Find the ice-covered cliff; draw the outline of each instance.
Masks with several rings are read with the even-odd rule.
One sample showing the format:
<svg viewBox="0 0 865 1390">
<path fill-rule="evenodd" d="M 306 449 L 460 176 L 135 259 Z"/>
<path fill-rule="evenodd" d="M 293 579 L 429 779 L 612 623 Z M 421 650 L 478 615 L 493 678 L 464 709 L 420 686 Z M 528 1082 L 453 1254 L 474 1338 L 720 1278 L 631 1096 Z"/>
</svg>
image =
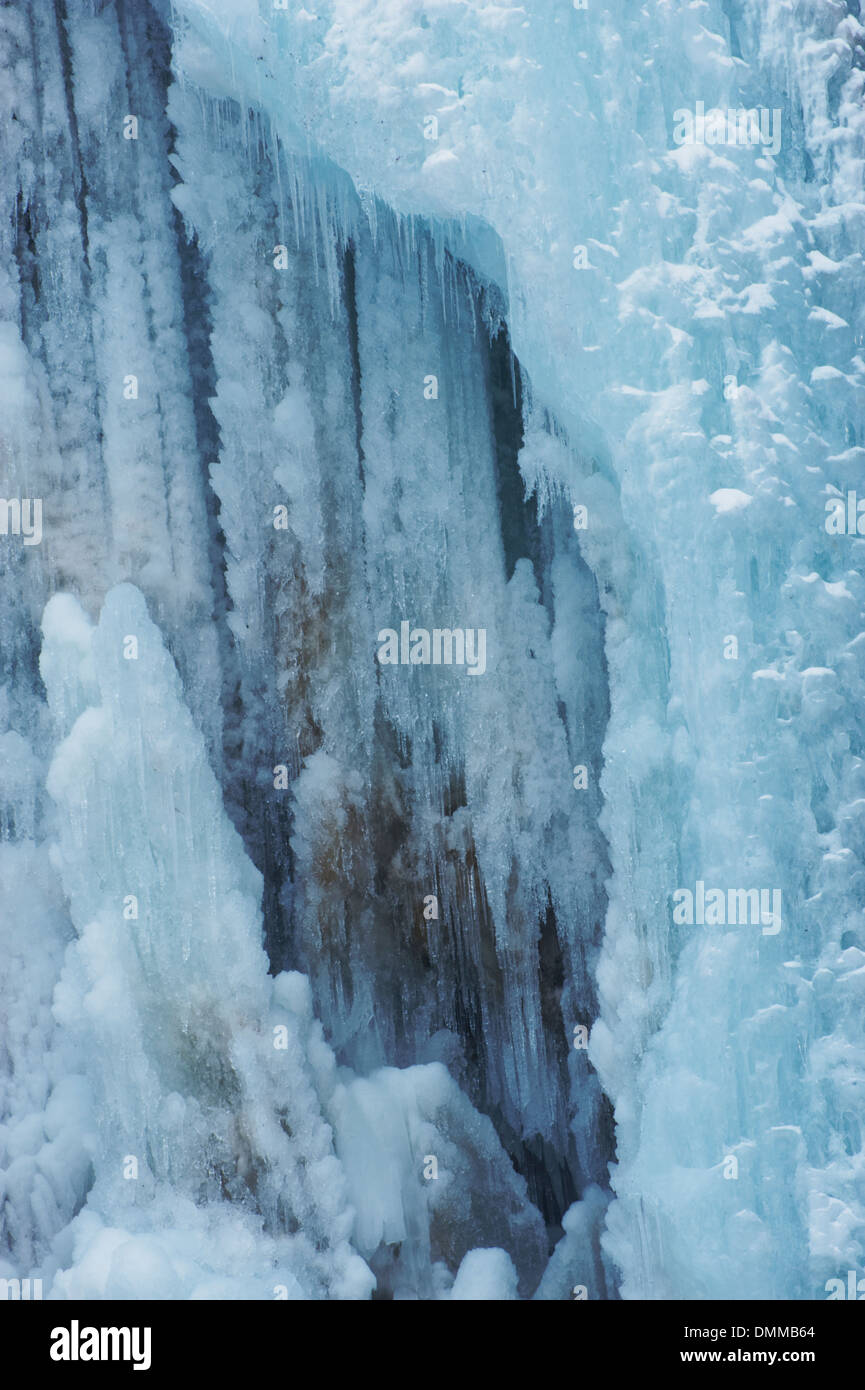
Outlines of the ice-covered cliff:
<svg viewBox="0 0 865 1390">
<path fill-rule="evenodd" d="M 863 52 L 857 0 L 611 3 L 372 0 L 173 0 L 22 0 L 0 8 L 3 184 L 12 215 L 0 222 L 0 479 L 6 499 L 41 499 L 41 539 L 0 535 L 0 989 L 0 1274 L 42 1277 L 53 1297 L 528 1298 L 811 1298 L 865 1259 L 862 539 L 827 524 L 827 503 L 854 490 L 863 458 Z M 484 632 L 484 660 L 446 663 L 381 661 L 382 633 Z M 778 913 L 740 925 L 672 906 L 714 891 L 731 903 L 763 891 Z M 707 132 L 697 112 L 763 111 L 761 128 Z"/>
</svg>

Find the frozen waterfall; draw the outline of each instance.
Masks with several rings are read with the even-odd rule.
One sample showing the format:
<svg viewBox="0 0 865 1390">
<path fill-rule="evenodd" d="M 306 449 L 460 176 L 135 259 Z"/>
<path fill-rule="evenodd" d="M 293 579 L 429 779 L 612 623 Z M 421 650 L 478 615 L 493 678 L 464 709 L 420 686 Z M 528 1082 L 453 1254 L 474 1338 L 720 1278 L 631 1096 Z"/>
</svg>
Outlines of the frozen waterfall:
<svg viewBox="0 0 865 1390">
<path fill-rule="evenodd" d="M 646 8 L 618 0 L 320 0 L 18 0 L 0 7 L 2 242 L 0 283 L 0 1280 L 40 1279 L 47 1299 L 810 1300 L 865 1266 L 865 528 L 855 497 L 865 456 L 865 35 L 857 0 L 669 0 Z"/>
</svg>

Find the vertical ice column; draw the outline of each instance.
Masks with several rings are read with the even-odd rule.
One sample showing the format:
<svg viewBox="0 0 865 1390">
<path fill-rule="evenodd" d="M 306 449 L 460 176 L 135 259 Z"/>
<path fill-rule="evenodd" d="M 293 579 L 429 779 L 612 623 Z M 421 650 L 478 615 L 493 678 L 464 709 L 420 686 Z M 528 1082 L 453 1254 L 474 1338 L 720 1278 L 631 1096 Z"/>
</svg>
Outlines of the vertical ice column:
<svg viewBox="0 0 865 1390">
<path fill-rule="evenodd" d="M 296 777 L 301 761 L 321 748 L 324 725 L 332 745 L 337 734 L 343 756 L 364 781 L 374 732 L 372 669 L 351 672 L 348 657 L 355 632 L 365 627 L 358 456 L 349 317 L 333 279 L 335 258 L 343 258 L 337 230 L 340 189 L 310 181 L 307 170 L 282 163 L 264 127 L 231 105 L 219 107 L 179 84 L 170 93 L 170 112 L 177 131 L 175 163 L 182 180 L 172 196 L 206 252 L 215 386 L 212 407 L 219 429 L 219 456 L 210 469 L 225 545 L 230 624 L 239 671 L 236 707 L 227 711 L 226 795 L 233 815 L 266 879 L 265 918 L 270 959 L 277 965 L 291 959 L 290 781 Z M 329 690 L 326 720 L 310 697 L 318 681 Z"/>
<path fill-rule="evenodd" d="M 260 937 L 260 881 L 225 813 L 203 741 L 182 699 L 179 676 L 137 589 L 123 584 L 109 593 L 88 655 L 98 698 L 82 710 L 52 763 L 48 787 L 61 812 L 56 857 L 79 938 L 69 950 L 54 1002 L 58 1020 L 78 1039 L 95 1092 L 94 1185 L 77 1229 L 98 1254 L 103 1225 L 124 1228 L 151 1252 L 170 1296 L 190 1297 L 204 1278 L 231 1273 L 233 1241 L 247 1242 L 237 1277 L 255 1288 L 285 1282 L 302 1297 L 363 1297 L 372 1278 L 347 1243 L 352 1216 L 345 1205 L 343 1176 L 321 1113 L 318 1088 L 332 1087 L 333 1062 L 312 1019 L 304 982 L 270 981 Z M 76 664 L 53 614 L 63 598 L 48 605 L 43 667 L 52 705 L 61 709 Z M 79 1270 L 60 1276 L 63 1289 L 91 1289 L 86 1250 Z M 138 1292 L 147 1289 L 150 1265 L 145 1258 Z M 134 1278 L 132 1253 L 123 1262 L 124 1278 Z"/>
<path fill-rule="evenodd" d="M 44 767 L 52 736 L 39 680 L 36 625 L 47 587 L 56 517 L 52 484 L 61 470 L 52 419 L 50 384 L 33 348 L 38 335 L 38 296 L 50 299 L 55 287 L 48 265 L 74 273 L 75 250 L 61 243 L 68 238 L 68 207 L 60 186 L 69 137 L 50 54 L 37 61 L 28 7 L 6 8 L 0 23 L 0 56 L 8 110 L 0 136 L 0 179 L 7 215 L 0 226 L 0 489 L 3 500 L 3 533 L 0 537 L 0 932 L 0 1249 L 0 1277 L 39 1278 L 52 1240 L 83 1202 L 89 1182 L 89 1158 L 81 1142 L 88 1112 L 80 1058 L 57 1028 L 51 1013 L 51 997 L 71 928 L 45 842 Z M 46 189 L 58 235 L 49 241 L 57 257 L 37 272 L 32 211 L 39 185 Z M 52 147 L 55 163 L 41 157 L 39 131 Z"/>
<path fill-rule="evenodd" d="M 3 36 L 15 80 L 4 167 L 15 215 L 6 263 L 17 271 L 9 315 L 17 320 L 39 411 L 22 482 L 44 501 L 40 577 L 32 602 L 34 621 L 52 583 L 69 585 L 93 608 L 111 583 L 123 577 L 141 583 L 157 605 L 184 675 L 195 716 L 207 732 L 212 756 L 218 756 L 220 739 L 219 666 L 213 615 L 206 477 L 199 454 L 176 213 L 172 207 L 165 96 L 169 57 L 168 30 L 150 5 L 106 5 L 95 14 L 85 5 L 27 5 L 4 25 Z"/>
</svg>

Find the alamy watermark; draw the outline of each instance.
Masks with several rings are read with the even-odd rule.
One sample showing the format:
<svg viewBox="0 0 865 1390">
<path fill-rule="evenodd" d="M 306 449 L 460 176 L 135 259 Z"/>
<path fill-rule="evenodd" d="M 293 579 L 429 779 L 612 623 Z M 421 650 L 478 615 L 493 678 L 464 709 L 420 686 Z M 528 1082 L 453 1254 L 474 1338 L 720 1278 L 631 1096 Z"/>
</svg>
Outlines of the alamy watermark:
<svg viewBox="0 0 865 1390">
<path fill-rule="evenodd" d="M 702 145 L 763 146 L 775 156 L 781 149 L 781 108 L 775 108 L 711 108 L 706 112 L 704 102 L 696 102 L 693 112 L 687 108 L 679 108 L 673 112 L 674 127 L 673 140 L 677 146 L 698 144 Z"/>
<path fill-rule="evenodd" d="M 14 535 L 22 537 L 25 545 L 36 545 L 42 542 L 42 499 L 21 498 L 0 498 L 0 536 Z"/>
<path fill-rule="evenodd" d="M 782 926 L 780 889 L 706 889 L 704 881 L 697 880 L 694 892 L 686 888 L 676 889 L 673 894 L 673 922 L 678 925 L 734 926 L 739 925 L 761 925 L 763 935 L 776 935 Z"/>
<path fill-rule="evenodd" d="M 859 499 L 855 490 L 849 490 L 845 498 L 839 495 L 828 499 L 825 504 L 825 529 L 828 534 L 854 535 L 865 536 L 865 498 Z"/>
<path fill-rule="evenodd" d="M 41 1301 L 43 1297 L 42 1279 L 38 1278 L 12 1279 L 0 1278 L 0 1301 Z"/>
<path fill-rule="evenodd" d="M 381 665 L 465 665 L 470 676 L 482 675 L 486 669 L 486 629 L 436 629 L 413 628 L 409 621 L 402 620 L 399 633 L 394 629 L 382 629 L 376 638 L 380 645 L 377 655 Z"/>
<path fill-rule="evenodd" d="M 133 1370 L 149 1370 L 151 1365 L 151 1327 L 105 1327 L 87 1326 L 81 1327 L 77 1319 L 72 1319 L 70 1327 L 58 1326 L 51 1331 L 50 1358 L 55 1361 L 120 1361 L 131 1362 Z"/>
<path fill-rule="evenodd" d="M 850 1301 L 865 1301 L 865 1278 L 859 1280 L 856 1270 L 848 1270 L 846 1283 L 840 1278 L 830 1278 L 824 1286 L 827 1296 L 827 1301 L 845 1300 Z"/>
</svg>

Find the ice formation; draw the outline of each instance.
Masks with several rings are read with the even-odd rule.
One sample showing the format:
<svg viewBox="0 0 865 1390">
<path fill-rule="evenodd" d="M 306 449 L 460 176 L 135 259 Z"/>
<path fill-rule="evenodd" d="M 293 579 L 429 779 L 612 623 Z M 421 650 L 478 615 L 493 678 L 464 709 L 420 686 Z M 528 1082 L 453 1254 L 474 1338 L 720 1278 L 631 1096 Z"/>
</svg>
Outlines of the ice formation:
<svg viewBox="0 0 865 1390">
<path fill-rule="evenodd" d="M 863 588 L 855 490 L 863 458 L 864 33 L 856 0 L 695 0 L 492 3 L 479 0 L 118 0 L 21 0 L 0 10 L 1 175 L 13 215 L 0 221 L 0 481 L 5 499 L 41 500 L 41 535 L 0 534 L 0 1277 L 41 1278 L 50 1298 L 500 1299 L 811 1298 L 865 1262 Z M 486 667 L 376 661 L 379 632 L 483 629 Z M 674 892 L 779 893 L 781 930 L 672 917 Z M 707 136 L 703 113 L 754 109 L 767 119 Z"/>
</svg>

